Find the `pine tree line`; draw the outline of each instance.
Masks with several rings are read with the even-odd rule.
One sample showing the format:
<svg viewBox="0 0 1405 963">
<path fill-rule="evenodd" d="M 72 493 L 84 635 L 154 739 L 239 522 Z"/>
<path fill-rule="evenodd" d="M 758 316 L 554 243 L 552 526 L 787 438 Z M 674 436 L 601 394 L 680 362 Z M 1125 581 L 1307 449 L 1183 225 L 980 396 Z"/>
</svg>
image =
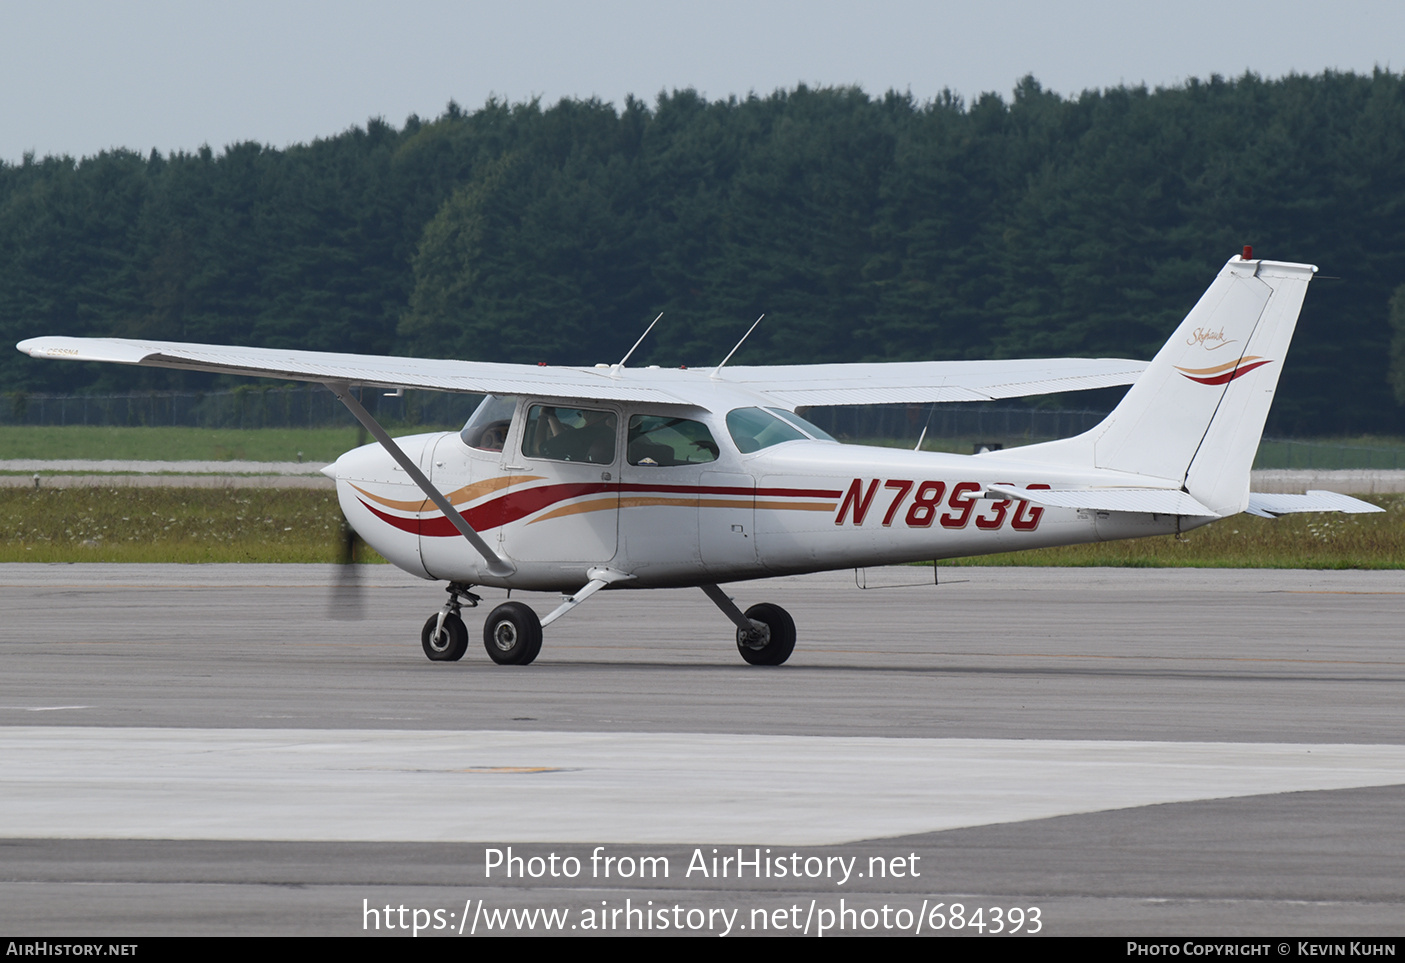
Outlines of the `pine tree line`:
<svg viewBox="0 0 1405 963">
<path fill-rule="evenodd" d="M 760 312 L 769 315 L 737 361 L 752 363 L 1083 355 L 1150 356 L 1228 256 L 1249 242 L 1262 257 L 1317 262 L 1327 276 L 1311 288 L 1272 420 L 1278 432 L 1405 431 L 1393 385 L 1405 384 L 1405 333 L 1392 351 L 1391 296 L 1405 279 L 1405 94 L 1399 74 L 1192 80 L 1173 89 L 1117 88 L 1061 98 L 1026 77 L 1010 98 L 871 96 L 856 88 L 804 88 L 714 102 L 682 90 L 645 102 L 490 103 L 396 128 L 381 121 L 281 152 L 250 143 L 164 156 L 115 151 L 78 161 L 51 157 L 0 166 L 0 322 L 11 342 L 39 334 L 103 335 L 531 362 L 586 364 L 616 360 L 658 311 L 666 317 L 636 358 L 639 363 L 714 364 Z M 197 386 L 204 376 L 39 363 L 13 352 L 0 358 L 9 391 Z"/>
</svg>

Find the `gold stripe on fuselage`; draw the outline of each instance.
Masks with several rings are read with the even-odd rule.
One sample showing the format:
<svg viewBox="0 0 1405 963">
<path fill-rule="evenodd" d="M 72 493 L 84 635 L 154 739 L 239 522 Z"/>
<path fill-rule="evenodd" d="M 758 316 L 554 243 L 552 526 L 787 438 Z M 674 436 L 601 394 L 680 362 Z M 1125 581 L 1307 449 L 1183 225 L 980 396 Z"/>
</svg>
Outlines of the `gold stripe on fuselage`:
<svg viewBox="0 0 1405 963">
<path fill-rule="evenodd" d="M 456 505 L 461 502 L 467 502 L 517 484 L 539 480 L 546 476 L 518 475 L 509 475 L 496 477 L 468 485 L 445 495 L 447 500 Z M 421 512 L 438 511 L 433 503 L 427 499 L 416 501 L 404 501 L 387 498 L 373 494 L 352 483 L 355 490 L 373 501 L 392 509 L 405 512 Z"/>
</svg>

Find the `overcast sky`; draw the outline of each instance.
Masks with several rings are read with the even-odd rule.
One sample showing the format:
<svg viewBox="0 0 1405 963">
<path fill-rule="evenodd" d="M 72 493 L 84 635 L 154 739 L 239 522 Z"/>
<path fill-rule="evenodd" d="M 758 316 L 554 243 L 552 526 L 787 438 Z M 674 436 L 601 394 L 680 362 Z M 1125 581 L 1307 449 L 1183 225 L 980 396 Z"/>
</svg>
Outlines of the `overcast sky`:
<svg viewBox="0 0 1405 963">
<path fill-rule="evenodd" d="M 399 127 L 408 115 L 438 116 L 451 98 L 472 110 L 493 95 L 511 100 L 596 97 L 619 104 L 630 93 L 651 102 L 660 91 L 693 87 L 712 99 L 795 86 L 858 84 L 874 95 L 895 87 L 925 101 L 948 87 L 968 100 L 987 90 L 1007 95 L 1019 77 L 1032 73 L 1046 88 L 1066 93 L 1121 84 L 1174 85 L 1189 78 L 1257 72 L 1262 76 L 1405 67 L 1405 1 L 1391 0 L 1243 3 L 1201 0 L 1044 2 L 873 0 L 850 2 L 607 0 L 495 2 L 263 2 L 0 0 L 0 159 L 15 163 L 23 153 L 89 155 L 113 147 L 167 152 L 253 140 L 279 147 L 332 135 L 377 116 Z"/>
</svg>

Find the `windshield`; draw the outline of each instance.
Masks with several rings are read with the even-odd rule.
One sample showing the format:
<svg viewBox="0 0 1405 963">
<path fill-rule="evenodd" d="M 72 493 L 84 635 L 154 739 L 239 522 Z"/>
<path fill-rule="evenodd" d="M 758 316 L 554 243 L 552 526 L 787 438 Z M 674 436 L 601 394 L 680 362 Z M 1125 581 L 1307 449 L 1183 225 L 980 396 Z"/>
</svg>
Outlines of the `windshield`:
<svg viewBox="0 0 1405 963">
<path fill-rule="evenodd" d="M 462 441 L 471 448 L 488 451 L 502 451 L 517 403 L 515 398 L 488 395 L 481 402 L 460 433 Z"/>
</svg>

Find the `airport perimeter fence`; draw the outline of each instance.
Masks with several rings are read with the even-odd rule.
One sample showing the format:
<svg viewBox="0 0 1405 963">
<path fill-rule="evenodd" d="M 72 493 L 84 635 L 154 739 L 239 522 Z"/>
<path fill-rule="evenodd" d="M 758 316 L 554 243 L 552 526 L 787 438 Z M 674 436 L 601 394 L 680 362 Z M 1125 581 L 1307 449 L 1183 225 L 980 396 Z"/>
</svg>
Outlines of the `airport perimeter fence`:
<svg viewBox="0 0 1405 963">
<path fill-rule="evenodd" d="M 330 391 L 318 385 L 292 385 L 284 387 L 247 386 L 223 391 L 199 392 L 139 392 L 115 394 L 50 394 L 7 392 L 6 403 L 0 405 L 0 425 L 66 426 L 71 425 L 224 428 L 245 429 L 276 428 L 316 428 L 354 426 L 357 422 Z M 479 396 L 408 390 L 397 396 L 369 387 L 360 392 L 362 403 L 386 423 L 394 426 L 459 427 L 479 402 Z"/>
<path fill-rule="evenodd" d="M 330 392 L 320 386 L 298 384 L 278 387 L 250 386 L 211 392 L 139 392 L 101 395 L 7 393 L 0 405 L 0 425 L 65 426 L 69 425 L 228 428 L 246 429 L 352 427 L 356 421 Z M 912 447 L 926 430 L 926 447 L 971 452 L 987 447 L 1010 447 L 1079 434 L 1094 427 L 1107 415 L 1104 411 L 1024 407 L 995 403 L 958 403 L 954 404 L 815 407 L 802 414 L 840 440 Z M 1254 467 L 1278 469 L 1405 469 L 1405 446 L 1357 444 L 1264 438 Z M 458 428 L 476 407 L 481 396 L 412 390 L 396 395 L 376 389 L 363 389 L 361 399 L 390 427 Z"/>
<path fill-rule="evenodd" d="M 986 448 L 1011 447 L 1076 435 L 1092 429 L 1106 417 L 1107 411 L 1033 408 L 987 403 L 957 403 L 953 404 L 816 408 L 805 412 L 806 417 L 842 441 L 866 441 L 914 447 L 926 425 L 926 446 L 973 453 Z M 1261 442 L 1253 468 L 1260 469 L 1369 470 L 1405 470 L 1405 446 L 1290 439 L 1265 436 Z"/>
<path fill-rule="evenodd" d="M 970 441 L 973 452 L 981 447 L 1005 447 L 1075 435 L 1094 427 L 1106 417 L 1107 411 L 1040 408 L 968 402 L 930 405 L 894 405 L 815 407 L 802 412 L 806 418 L 842 441 L 880 440 L 893 445 L 905 443 L 911 448 L 925 434 L 926 439 Z"/>
<path fill-rule="evenodd" d="M 0 405 L 0 425 L 177 426 L 211 428 L 315 428 L 354 425 L 354 419 L 329 391 L 316 385 L 293 385 L 278 387 L 252 386 L 213 392 L 140 392 L 117 394 L 7 394 L 8 403 Z M 928 438 L 970 439 L 1004 445 L 1075 435 L 1097 424 L 1107 413 L 1098 411 L 1042 409 L 965 403 L 961 404 L 818 407 L 803 412 L 812 421 L 841 440 L 915 444 L 925 425 Z M 382 421 L 395 426 L 458 427 L 464 423 L 481 396 L 409 390 L 398 396 L 366 388 L 360 396 Z"/>
</svg>

